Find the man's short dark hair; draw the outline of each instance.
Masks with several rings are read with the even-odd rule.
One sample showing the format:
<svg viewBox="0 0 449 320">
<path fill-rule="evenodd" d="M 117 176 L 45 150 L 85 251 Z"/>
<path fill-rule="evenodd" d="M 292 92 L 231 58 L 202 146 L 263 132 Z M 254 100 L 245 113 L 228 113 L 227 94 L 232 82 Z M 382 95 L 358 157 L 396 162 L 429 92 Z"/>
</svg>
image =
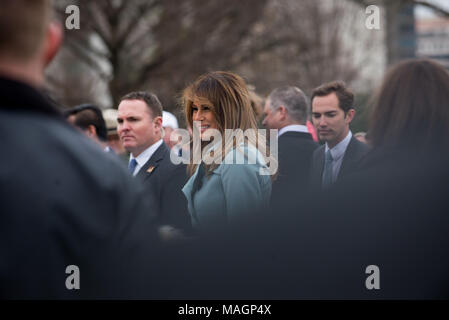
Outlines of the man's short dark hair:
<svg viewBox="0 0 449 320">
<path fill-rule="evenodd" d="M 314 89 L 311 98 L 312 103 L 315 96 L 321 97 L 326 96 L 332 93 L 335 93 L 337 97 L 339 102 L 339 106 L 345 113 L 354 108 L 353 105 L 354 99 L 354 95 L 351 89 L 349 89 L 343 81 L 331 81 L 333 82 L 326 83 Z"/>
<path fill-rule="evenodd" d="M 158 98 L 155 94 L 149 92 L 143 91 L 139 91 L 137 92 L 132 92 L 127 94 L 120 99 L 120 102 L 124 100 L 139 100 L 143 101 L 147 105 L 151 112 L 151 116 L 154 118 L 158 116 L 162 117 L 162 109 L 163 111 L 162 105 Z"/>
<path fill-rule="evenodd" d="M 63 112 L 66 119 L 70 116 L 74 115 L 75 117 L 74 125 L 84 130 L 86 130 L 92 124 L 96 129 L 97 135 L 100 140 L 104 142 L 107 141 L 107 131 L 105 121 L 103 117 L 100 109 L 96 106 L 92 104 L 83 104 Z"/>
</svg>

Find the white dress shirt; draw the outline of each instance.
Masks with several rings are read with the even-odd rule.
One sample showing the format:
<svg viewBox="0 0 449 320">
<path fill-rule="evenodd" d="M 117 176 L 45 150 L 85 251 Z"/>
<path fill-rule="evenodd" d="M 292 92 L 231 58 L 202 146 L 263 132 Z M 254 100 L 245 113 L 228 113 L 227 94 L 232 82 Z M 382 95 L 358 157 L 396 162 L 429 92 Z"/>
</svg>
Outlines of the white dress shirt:
<svg viewBox="0 0 449 320">
<path fill-rule="evenodd" d="M 151 157 L 163 142 L 163 140 L 161 139 L 146 149 L 135 158 L 133 156 L 131 152 L 129 161 L 133 160 L 131 159 L 136 159 L 137 163 L 132 176 L 136 176 L 139 171 Z"/>
<path fill-rule="evenodd" d="M 349 131 L 346 137 L 331 149 L 330 150 L 333 159 L 332 164 L 332 182 L 336 182 L 341 167 L 344 156 L 344 155 L 352 137 L 352 134 L 350 130 Z M 325 151 L 326 153 L 329 149 L 328 144 L 326 142 L 325 147 Z"/>
</svg>

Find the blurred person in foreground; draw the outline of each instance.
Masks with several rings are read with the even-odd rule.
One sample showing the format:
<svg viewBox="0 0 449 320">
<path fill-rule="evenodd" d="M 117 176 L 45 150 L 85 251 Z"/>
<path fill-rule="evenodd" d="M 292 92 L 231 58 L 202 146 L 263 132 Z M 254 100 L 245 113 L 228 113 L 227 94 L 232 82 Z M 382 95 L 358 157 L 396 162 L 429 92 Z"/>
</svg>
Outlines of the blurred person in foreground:
<svg viewBox="0 0 449 320">
<path fill-rule="evenodd" d="M 64 299 L 126 297 L 127 275 L 117 263 L 121 261 L 133 261 L 132 257 L 143 250 L 147 256 L 151 240 L 151 215 L 156 214 L 147 195 L 143 196 L 142 190 L 136 185 L 117 161 L 107 156 L 93 144 L 67 124 L 41 92 L 44 80 L 44 68 L 57 53 L 62 37 L 61 25 L 50 22 L 51 13 L 51 1 L 39 0 L 3 0 L 0 12 L 0 116 L 1 148 L 8 151 L 0 159 L 0 240 L 2 244 L 0 276 L 1 281 L 0 298 L 5 299 Z M 75 274 L 69 266 L 77 266 L 80 276 L 80 288 L 76 289 L 77 281 L 68 277 Z"/>
<path fill-rule="evenodd" d="M 270 175 L 260 173 L 267 170 L 264 142 L 260 140 L 256 147 L 257 129 L 255 114 L 251 105 L 247 88 L 243 79 L 237 75 L 229 72 L 216 71 L 208 73 L 201 76 L 184 90 L 183 99 L 187 122 L 193 129 L 193 159 L 197 156 L 201 160 L 199 164 L 193 161 L 187 166 L 191 177 L 184 187 L 183 191 L 188 201 L 188 207 L 193 226 L 199 230 L 209 231 L 234 225 L 251 216 L 261 214 L 267 206 L 271 191 L 271 180 Z M 195 137 L 200 138 L 195 149 Z"/>
<path fill-rule="evenodd" d="M 355 139 L 356 139 L 361 142 L 365 144 L 368 144 L 368 142 L 366 138 L 367 137 L 367 133 L 365 132 L 358 132 L 354 134 Z"/>
<path fill-rule="evenodd" d="M 251 224 L 217 240 L 197 244 L 197 249 L 181 250 L 176 254 L 175 265 L 188 260 L 176 273 L 176 284 L 187 277 L 193 285 L 179 285 L 167 296 L 180 298 L 239 299 L 449 299 L 449 166 L 449 75 L 443 67 L 430 60 L 410 60 L 398 64 L 388 71 L 376 96 L 370 131 L 373 150 L 366 156 L 359 170 L 341 179 L 325 191 L 311 198 L 309 204 L 300 208 L 301 215 L 271 216 L 268 222 Z"/>
</svg>

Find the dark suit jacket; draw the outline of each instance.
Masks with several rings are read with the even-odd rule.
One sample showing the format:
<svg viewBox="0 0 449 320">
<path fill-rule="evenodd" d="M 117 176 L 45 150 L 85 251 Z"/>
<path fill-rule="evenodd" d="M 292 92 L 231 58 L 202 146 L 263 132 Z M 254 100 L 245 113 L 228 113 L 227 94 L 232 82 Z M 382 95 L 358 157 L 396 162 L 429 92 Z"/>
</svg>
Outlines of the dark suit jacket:
<svg viewBox="0 0 449 320">
<path fill-rule="evenodd" d="M 372 151 L 366 158 L 372 158 L 362 169 L 336 182 L 324 198 L 321 192 L 310 199 L 310 203 L 282 219 L 277 215 L 271 215 L 262 224 L 251 223 L 245 228 L 221 235 L 219 239 L 207 239 L 179 249 L 168 262 L 179 268 L 172 268 L 173 274 L 161 287 L 168 299 L 432 299 L 449 297 L 449 176 L 449 153 L 440 146 L 423 153 L 416 150 L 383 150 L 374 157 Z M 367 290 L 366 283 L 372 273 L 365 270 L 370 265 L 378 266 L 380 271 L 380 290 Z M 142 279 L 142 287 L 154 288 L 153 278 L 148 277 L 149 281 Z M 232 262 L 232 269 L 227 263 L 223 263 L 223 257 Z"/>
<path fill-rule="evenodd" d="M 297 132 L 286 132 L 279 137 L 278 142 L 278 153 L 279 169 L 277 178 L 273 183 L 271 201 L 271 208 L 278 208 L 285 205 L 292 200 L 304 197 L 308 186 L 311 164 L 312 155 L 318 144 L 313 141 L 312 137 L 309 133 Z"/>
<path fill-rule="evenodd" d="M 61 298 L 65 299 L 123 297 L 128 281 L 121 282 L 126 276 L 116 262 L 133 260 L 128 257 L 139 252 L 148 255 L 153 244 L 151 216 L 156 213 L 150 197 L 144 196 L 142 187 L 131 178 L 124 165 L 116 158 L 106 154 L 95 144 L 65 122 L 37 90 L 23 83 L 0 77 L 0 124 L 2 156 L 0 160 L 0 262 L 0 299 L 24 299 Z M 80 271 L 80 290 L 68 290 L 65 284 L 67 276 L 66 267 L 70 265 L 77 265 Z"/>
<path fill-rule="evenodd" d="M 359 141 L 352 136 L 349 144 L 345 152 L 342 164 L 338 173 L 337 180 L 350 174 L 356 170 L 364 156 L 369 152 L 370 148 L 369 146 Z M 324 167 L 324 161 L 325 145 L 323 145 L 314 151 L 312 159 L 312 165 L 310 177 L 310 184 L 313 189 L 321 189 L 322 181 L 322 175 Z"/>
<path fill-rule="evenodd" d="M 187 180 L 186 166 L 182 164 L 176 165 L 171 162 L 170 157 L 170 150 L 165 143 L 162 143 L 147 162 L 139 171 L 137 176 L 143 183 L 147 191 L 154 195 L 158 205 L 160 215 L 156 218 L 156 222 L 162 225 L 166 224 L 183 229 L 190 229 L 190 218 L 187 209 L 187 202 L 182 190 Z"/>
</svg>

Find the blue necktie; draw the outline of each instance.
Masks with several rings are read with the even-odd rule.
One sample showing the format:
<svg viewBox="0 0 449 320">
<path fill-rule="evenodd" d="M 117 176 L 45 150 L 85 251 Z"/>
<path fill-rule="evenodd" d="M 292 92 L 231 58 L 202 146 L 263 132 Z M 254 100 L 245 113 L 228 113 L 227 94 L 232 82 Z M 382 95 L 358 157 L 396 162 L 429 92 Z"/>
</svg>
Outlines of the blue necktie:
<svg viewBox="0 0 449 320">
<path fill-rule="evenodd" d="M 333 159 L 331 153 L 329 149 L 325 154 L 325 161 L 322 180 L 322 185 L 323 189 L 329 187 L 332 183 L 332 174 L 333 176 L 332 163 Z"/>
<path fill-rule="evenodd" d="M 128 169 L 131 174 L 133 174 L 135 169 L 137 165 L 137 161 L 135 159 L 131 159 L 130 163 L 129 161 Z"/>
</svg>

